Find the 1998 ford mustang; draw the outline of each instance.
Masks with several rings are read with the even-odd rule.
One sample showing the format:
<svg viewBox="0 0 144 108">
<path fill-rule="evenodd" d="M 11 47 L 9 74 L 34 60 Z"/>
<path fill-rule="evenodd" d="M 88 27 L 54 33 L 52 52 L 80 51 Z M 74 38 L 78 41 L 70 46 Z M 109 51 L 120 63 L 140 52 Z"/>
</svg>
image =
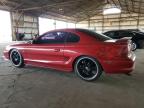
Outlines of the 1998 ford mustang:
<svg viewBox="0 0 144 108">
<path fill-rule="evenodd" d="M 101 75 L 103 71 L 107 73 L 122 73 L 129 74 L 134 68 L 135 60 L 135 56 L 131 50 L 131 41 L 127 39 L 113 40 L 110 38 L 106 36 L 89 30 L 83 29 L 58 29 L 60 30 L 56 30 L 50 31 L 40 36 L 34 40 L 30 43 L 25 43 L 10 45 L 6 47 L 4 51 L 4 58 L 10 60 L 15 67 L 22 67 L 26 64 L 43 67 L 46 67 L 60 70 L 69 71 L 67 72 L 75 71 L 78 76 L 83 79 L 89 81 L 97 79 Z"/>
</svg>

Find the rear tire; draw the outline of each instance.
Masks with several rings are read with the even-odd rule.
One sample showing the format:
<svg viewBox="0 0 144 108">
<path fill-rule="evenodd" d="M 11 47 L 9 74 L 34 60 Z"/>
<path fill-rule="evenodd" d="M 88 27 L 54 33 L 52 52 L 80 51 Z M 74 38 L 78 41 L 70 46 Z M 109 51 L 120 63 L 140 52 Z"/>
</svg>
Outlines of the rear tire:
<svg viewBox="0 0 144 108">
<path fill-rule="evenodd" d="M 24 67 L 24 61 L 22 56 L 18 50 L 17 49 L 13 49 L 10 53 L 10 60 L 11 62 L 14 66 L 19 68 Z"/>
<path fill-rule="evenodd" d="M 87 56 L 83 56 L 79 58 L 76 62 L 74 68 L 76 74 L 82 79 L 88 81 L 92 81 L 97 79 L 101 76 L 102 72 L 102 69 L 98 61 L 93 58 Z"/>
<path fill-rule="evenodd" d="M 138 46 L 136 42 L 132 42 L 132 48 L 133 46 L 132 51 L 135 51 L 136 50 Z"/>
</svg>

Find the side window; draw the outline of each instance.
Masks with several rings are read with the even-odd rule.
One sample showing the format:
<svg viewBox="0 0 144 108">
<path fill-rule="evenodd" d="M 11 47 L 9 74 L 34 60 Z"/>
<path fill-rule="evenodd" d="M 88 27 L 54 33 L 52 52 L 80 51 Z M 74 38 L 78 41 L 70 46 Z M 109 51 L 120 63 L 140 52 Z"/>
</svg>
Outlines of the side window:
<svg viewBox="0 0 144 108">
<path fill-rule="evenodd" d="M 38 43 L 43 44 L 51 44 L 60 43 L 64 43 L 65 41 L 65 34 L 62 32 L 54 32 L 50 33 L 47 33 L 40 37 L 37 41 Z"/>
<path fill-rule="evenodd" d="M 64 32 L 57 32 L 57 38 L 56 39 L 58 43 L 65 43 L 66 35 L 66 33 Z"/>
<path fill-rule="evenodd" d="M 75 43 L 80 41 L 80 37 L 73 33 L 67 33 L 67 37 L 66 42 L 75 42 Z"/>
<path fill-rule="evenodd" d="M 119 31 L 115 31 L 114 34 L 114 39 L 119 39 L 121 37 L 119 35 Z"/>
<path fill-rule="evenodd" d="M 114 37 L 115 32 L 108 32 L 107 35 L 112 38 Z"/>
<path fill-rule="evenodd" d="M 108 32 L 104 35 L 106 35 L 114 39 L 117 39 L 119 37 L 119 33 L 116 31 L 110 31 L 112 32 Z"/>
<path fill-rule="evenodd" d="M 120 35 L 121 39 L 123 37 L 133 37 L 135 35 L 133 33 L 125 31 L 121 32 L 120 31 Z"/>
</svg>

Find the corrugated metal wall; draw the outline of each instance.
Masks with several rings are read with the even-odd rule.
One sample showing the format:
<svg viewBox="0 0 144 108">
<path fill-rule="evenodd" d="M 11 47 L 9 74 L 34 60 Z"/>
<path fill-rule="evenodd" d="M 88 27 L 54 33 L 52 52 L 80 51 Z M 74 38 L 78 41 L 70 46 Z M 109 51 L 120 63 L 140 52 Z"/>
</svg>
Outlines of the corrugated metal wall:
<svg viewBox="0 0 144 108">
<path fill-rule="evenodd" d="M 124 14 L 112 15 L 102 16 L 104 15 L 99 16 L 95 16 L 91 18 L 81 22 L 77 23 L 76 26 L 78 28 L 86 28 L 91 29 L 93 30 L 101 33 L 107 31 L 111 30 L 124 29 L 144 29 L 144 15 L 134 14 L 126 14 L 122 13 Z"/>
<path fill-rule="evenodd" d="M 16 34 L 19 33 L 24 33 L 25 35 L 24 39 L 31 39 L 33 35 L 40 33 L 39 32 L 38 21 L 38 17 L 26 15 L 22 13 L 13 13 L 12 11 L 11 15 L 12 29 L 13 40 L 16 40 Z"/>
<path fill-rule="evenodd" d="M 76 28 L 83 28 L 90 29 L 96 31 L 100 33 L 111 30 L 126 29 L 144 29 L 144 15 L 135 14 L 131 14 L 121 13 L 123 14 L 113 15 L 109 15 L 105 16 L 101 15 L 92 17 L 83 21 L 76 23 Z M 38 34 L 39 34 L 39 22 L 38 17 L 26 15 L 18 13 L 11 13 L 12 24 L 12 28 L 13 40 L 16 40 L 16 33 L 25 33 L 25 39 L 31 39 L 33 35 Z"/>
</svg>

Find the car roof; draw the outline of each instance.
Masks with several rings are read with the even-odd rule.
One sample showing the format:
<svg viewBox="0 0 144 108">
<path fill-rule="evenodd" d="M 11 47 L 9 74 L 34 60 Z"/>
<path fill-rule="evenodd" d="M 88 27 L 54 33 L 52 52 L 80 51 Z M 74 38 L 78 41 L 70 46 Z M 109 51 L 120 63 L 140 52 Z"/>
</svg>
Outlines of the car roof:
<svg viewBox="0 0 144 108">
<path fill-rule="evenodd" d="M 105 33 L 109 32 L 113 32 L 124 31 L 136 32 L 140 32 L 140 30 L 138 29 L 124 29 L 122 30 L 112 30 L 104 32 Z"/>
<path fill-rule="evenodd" d="M 58 31 L 69 32 L 82 32 L 80 31 L 85 30 L 92 31 L 92 30 L 80 28 L 65 28 L 63 29 L 57 29 L 48 31 L 42 34 L 42 35 L 52 32 L 58 32 L 56 31 L 60 32 Z"/>
</svg>

